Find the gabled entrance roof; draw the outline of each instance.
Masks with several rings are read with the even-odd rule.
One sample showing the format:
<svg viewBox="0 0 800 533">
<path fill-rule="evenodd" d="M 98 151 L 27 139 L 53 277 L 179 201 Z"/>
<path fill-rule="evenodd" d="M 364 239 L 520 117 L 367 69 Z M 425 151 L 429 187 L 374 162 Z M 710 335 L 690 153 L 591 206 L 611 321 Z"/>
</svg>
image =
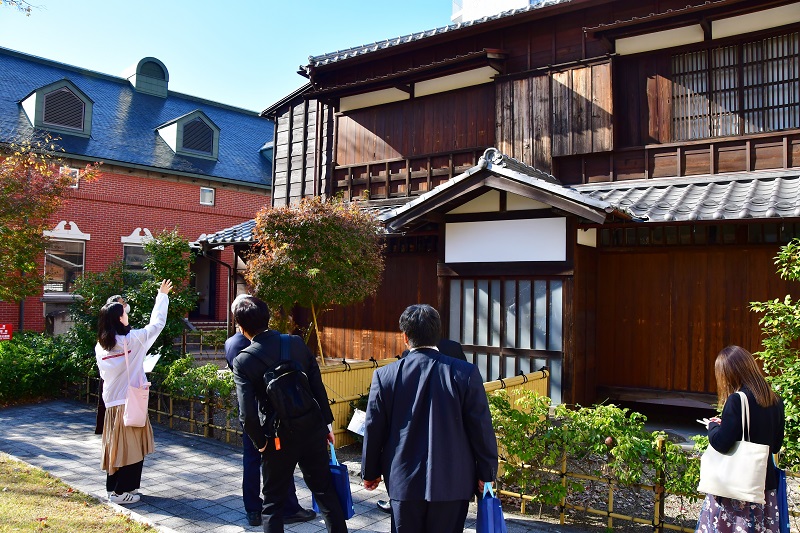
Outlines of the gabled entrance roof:
<svg viewBox="0 0 800 533">
<path fill-rule="evenodd" d="M 611 214 L 629 220 L 632 215 L 606 201 L 594 198 L 562 185 L 555 177 L 520 162 L 501 153 L 496 148 L 488 148 L 479 160 L 477 165 L 406 204 L 393 209 L 379 216 L 389 233 L 400 232 L 453 208 L 491 189 L 503 191 L 541 202 L 559 210 L 596 223 L 603 223 Z"/>
</svg>

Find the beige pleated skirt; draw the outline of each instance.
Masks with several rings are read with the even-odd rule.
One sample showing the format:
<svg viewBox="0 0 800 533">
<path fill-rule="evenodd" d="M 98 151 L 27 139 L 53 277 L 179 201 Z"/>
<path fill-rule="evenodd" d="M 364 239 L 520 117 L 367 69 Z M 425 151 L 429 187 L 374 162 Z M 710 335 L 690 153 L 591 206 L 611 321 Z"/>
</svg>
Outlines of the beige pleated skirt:
<svg viewBox="0 0 800 533">
<path fill-rule="evenodd" d="M 119 468 L 142 461 L 146 455 L 154 452 L 154 438 L 152 428 L 148 418 L 145 427 L 128 427 L 123 424 L 124 405 L 118 405 L 106 409 L 102 436 L 101 469 L 105 471 L 112 476 Z"/>
</svg>

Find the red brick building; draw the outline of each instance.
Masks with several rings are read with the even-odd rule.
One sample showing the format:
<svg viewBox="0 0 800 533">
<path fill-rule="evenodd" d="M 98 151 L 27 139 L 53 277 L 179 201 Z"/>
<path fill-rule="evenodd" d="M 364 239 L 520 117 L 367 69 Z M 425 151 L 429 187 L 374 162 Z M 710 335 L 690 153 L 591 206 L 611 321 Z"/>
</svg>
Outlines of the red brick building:
<svg viewBox="0 0 800 533">
<path fill-rule="evenodd" d="M 142 242 L 152 235 L 175 228 L 188 240 L 195 241 L 204 234 L 254 218 L 259 208 L 270 203 L 273 124 L 256 113 L 169 91 L 167 68 L 155 58 L 144 58 L 131 71 L 130 76 L 118 77 L 105 75 L 0 48 L 0 143 L 29 136 L 42 129 L 57 135 L 70 169 L 82 168 L 87 162 L 102 161 L 100 179 L 88 183 L 77 176 L 74 190 L 52 221 L 51 244 L 41 264 L 48 277 L 42 295 L 25 300 L 23 329 L 45 330 L 48 315 L 54 318 L 72 302 L 71 283 L 84 272 L 101 272 L 116 260 L 123 259 L 130 268 L 140 268 L 143 261 Z M 189 318 L 225 320 L 229 298 L 228 268 L 234 257 L 229 250 L 213 250 L 198 258 L 193 268 L 200 303 Z M 19 329 L 20 305 L 10 302 L 0 302 L 0 324 L 11 324 L 15 332 Z"/>
</svg>

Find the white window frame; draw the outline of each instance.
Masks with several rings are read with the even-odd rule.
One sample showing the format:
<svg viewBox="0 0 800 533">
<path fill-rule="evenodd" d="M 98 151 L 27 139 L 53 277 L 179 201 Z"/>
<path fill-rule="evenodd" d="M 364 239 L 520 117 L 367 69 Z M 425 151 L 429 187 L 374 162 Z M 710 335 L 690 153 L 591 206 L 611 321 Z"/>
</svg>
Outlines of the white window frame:
<svg viewBox="0 0 800 533">
<path fill-rule="evenodd" d="M 200 205 L 213 206 L 215 205 L 215 188 L 207 187 L 200 187 Z M 211 201 L 209 202 L 203 200 L 203 192 L 210 192 L 211 196 Z"/>
<path fill-rule="evenodd" d="M 73 183 L 69 188 L 78 189 L 79 187 L 80 175 L 80 171 L 79 169 L 66 166 L 61 166 L 59 170 L 60 175 L 69 174 L 73 181 Z"/>
<path fill-rule="evenodd" d="M 86 254 L 86 240 L 55 239 L 51 239 L 51 243 L 71 243 L 80 244 L 82 248 L 81 252 L 82 258 L 79 274 L 74 277 L 73 280 L 82 277 L 85 270 Z M 47 293 L 71 293 L 71 283 L 68 283 L 66 276 L 63 285 L 63 290 L 48 290 L 48 286 L 55 285 L 50 281 L 45 279 L 44 292 Z M 47 275 L 48 265 L 48 256 L 52 254 L 45 253 L 44 270 L 45 275 Z M 51 250 L 51 246 L 47 247 L 48 252 Z"/>
</svg>

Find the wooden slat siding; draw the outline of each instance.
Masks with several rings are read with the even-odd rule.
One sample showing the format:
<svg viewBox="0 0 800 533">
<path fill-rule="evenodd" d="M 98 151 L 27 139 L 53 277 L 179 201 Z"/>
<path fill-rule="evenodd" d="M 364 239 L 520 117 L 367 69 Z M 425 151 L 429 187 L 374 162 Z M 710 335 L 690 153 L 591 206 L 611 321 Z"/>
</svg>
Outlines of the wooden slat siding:
<svg viewBox="0 0 800 533">
<path fill-rule="evenodd" d="M 527 77 L 513 82 L 514 103 L 513 104 L 514 111 L 512 116 L 513 124 L 513 140 L 512 157 L 532 166 L 532 157 L 530 152 L 531 144 L 530 134 L 531 130 L 530 119 L 530 108 L 531 102 L 530 87 Z"/>
<path fill-rule="evenodd" d="M 319 318 L 322 331 L 323 349 L 327 355 L 339 360 L 343 355 L 349 358 L 366 360 L 372 357 L 379 359 L 400 355 L 404 348 L 398 326 L 398 319 L 405 308 L 413 303 L 426 303 L 435 304 L 437 300 L 436 252 L 388 254 L 383 280 L 377 293 L 360 304 L 345 307 L 335 306 Z M 371 343 L 363 344 L 363 331 L 373 331 Z"/>
<path fill-rule="evenodd" d="M 571 104 L 570 102 L 572 123 L 570 129 L 572 140 L 572 154 L 582 154 L 591 152 L 592 147 L 591 130 L 592 132 L 591 116 L 592 110 L 591 67 L 587 68 L 576 68 L 571 71 L 572 77 L 571 81 L 572 85 Z"/>
<path fill-rule="evenodd" d="M 549 74 L 532 77 L 530 85 L 532 101 L 532 113 L 533 159 L 532 166 L 546 172 L 552 172 L 552 112 L 550 96 L 551 92 L 551 82 Z"/>
<path fill-rule="evenodd" d="M 777 246 L 723 246 L 712 248 L 670 248 L 669 253 L 654 250 L 617 252 L 598 250 L 598 277 L 596 314 L 597 386 L 635 387 L 706 393 L 715 393 L 713 362 L 719 350 L 728 344 L 739 344 L 752 351 L 760 350 L 759 315 L 749 311 L 749 302 L 783 297 L 787 292 L 797 296 L 800 286 L 783 282 L 774 271 L 773 257 L 777 254 Z"/>
<path fill-rule="evenodd" d="M 603 64 L 595 65 L 591 67 L 592 84 L 591 89 L 591 101 L 592 105 L 591 114 L 591 125 L 592 145 L 590 151 L 595 152 L 609 151 L 613 149 L 613 121 L 612 66 L 611 62 Z"/>
<path fill-rule="evenodd" d="M 569 70 L 564 72 L 557 72 L 552 74 L 552 99 L 553 117 L 552 121 L 553 141 L 552 149 L 553 151 L 553 156 L 571 155 L 572 151 L 571 138 L 571 108 L 571 75 Z"/>
<path fill-rule="evenodd" d="M 513 116 L 514 86 L 514 81 L 497 82 L 496 89 L 496 134 L 497 146 L 501 153 L 508 154 L 514 153 L 513 144 L 513 127 L 515 122 Z"/>
<path fill-rule="evenodd" d="M 318 193 L 326 197 L 332 194 L 334 177 L 333 174 L 333 168 L 336 147 L 335 146 L 335 127 L 336 123 L 334 111 L 331 106 L 320 104 L 320 112 L 322 115 L 322 124 L 319 128 L 321 138 L 319 142 L 321 149 L 320 156 L 317 161 L 318 171 L 318 183 L 317 187 Z"/>
</svg>

